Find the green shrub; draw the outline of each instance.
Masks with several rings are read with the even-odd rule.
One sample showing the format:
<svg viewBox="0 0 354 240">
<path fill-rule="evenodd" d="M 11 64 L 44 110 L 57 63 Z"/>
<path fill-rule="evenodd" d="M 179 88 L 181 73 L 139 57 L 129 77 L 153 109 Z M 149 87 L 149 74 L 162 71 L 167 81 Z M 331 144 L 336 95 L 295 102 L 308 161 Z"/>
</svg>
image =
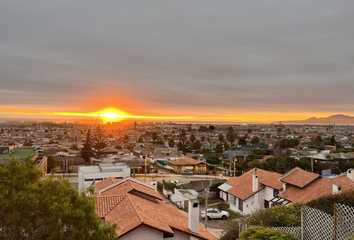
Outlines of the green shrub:
<svg viewBox="0 0 354 240">
<path fill-rule="evenodd" d="M 230 228 L 220 239 L 221 240 L 233 240 L 238 239 L 239 235 L 239 224 L 235 222 L 235 225 Z"/>
<path fill-rule="evenodd" d="M 354 190 L 350 190 L 340 194 L 331 194 L 322 196 L 307 203 L 305 204 L 308 206 L 322 211 L 329 214 L 333 215 L 334 213 L 334 203 L 339 203 L 352 207 L 354 207 Z"/>
<path fill-rule="evenodd" d="M 296 226 L 301 226 L 301 209 L 302 203 L 295 203 L 288 206 L 284 205 L 280 205 L 265 209 L 260 210 L 253 214 L 248 220 L 248 224 L 253 225 L 260 225 L 269 227 L 273 227 Z"/>
<path fill-rule="evenodd" d="M 247 228 L 247 230 L 241 233 L 240 234 L 240 240 L 267 240 L 271 239 L 276 240 L 296 240 L 297 238 L 286 232 L 274 229 L 270 229 L 258 226 L 256 227 L 251 227 Z"/>
<path fill-rule="evenodd" d="M 346 162 L 348 163 L 344 163 L 344 167 L 346 171 L 347 170 L 351 168 L 353 168 L 354 170 L 354 162 Z"/>
</svg>

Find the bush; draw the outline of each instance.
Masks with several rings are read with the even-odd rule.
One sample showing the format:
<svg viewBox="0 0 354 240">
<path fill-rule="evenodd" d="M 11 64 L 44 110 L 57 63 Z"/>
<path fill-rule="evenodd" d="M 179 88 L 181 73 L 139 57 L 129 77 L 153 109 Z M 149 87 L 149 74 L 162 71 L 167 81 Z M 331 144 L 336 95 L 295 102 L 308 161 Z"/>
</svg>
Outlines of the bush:
<svg viewBox="0 0 354 240">
<path fill-rule="evenodd" d="M 346 171 L 347 170 L 351 168 L 353 168 L 354 170 L 354 162 L 346 162 L 348 163 L 344 163 L 344 167 Z"/>
<path fill-rule="evenodd" d="M 340 194 L 331 194 L 322 196 L 307 203 L 305 204 L 308 206 L 322 211 L 329 214 L 333 215 L 334 213 L 334 203 L 340 203 L 346 205 L 350 207 L 354 207 L 354 190 L 350 190 Z"/>
<path fill-rule="evenodd" d="M 274 229 L 270 229 L 258 226 L 259 227 L 251 227 L 247 228 L 247 230 L 241 233 L 240 234 L 240 240 L 267 240 L 271 239 L 278 240 L 294 240 L 298 239 L 296 238 L 290 234 L 289 233 Z"/>
<path fill-rule="evenodd" d="M 297 226 L 301 226 L 301 209 L 302 203 L 295 203 L 288 206 L 282 205 L 275 206 L 271 208 L 265 209 L 260 210 L 252 215 L 248 220 L 248 224 L 253 225 L 260 225 L 270 227 L 274 227 Z"/>
<path fill-rule="evenodd" d="M 234 240 L 239 238 L 239 225 L 238 223 L 234 223 L 236 224 L 230 228 L 220 239 L 221 240 Z"/>
</svg>

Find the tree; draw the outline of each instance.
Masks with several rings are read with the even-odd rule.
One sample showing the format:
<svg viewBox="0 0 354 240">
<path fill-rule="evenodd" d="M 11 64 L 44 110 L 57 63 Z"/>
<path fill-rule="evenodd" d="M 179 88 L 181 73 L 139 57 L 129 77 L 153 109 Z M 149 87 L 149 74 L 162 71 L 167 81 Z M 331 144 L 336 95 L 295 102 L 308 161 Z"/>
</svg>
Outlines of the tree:
<svg viewBox="0 0 354 240">
<path fill-rule="evenodd" d="M 223 152 L 223 148 L 222 144 L 218 143 L 220 144 L 217 144 L 215 149 L 216 153 L 222 153 Z"/>
<path fill-rule="evenodd" d="M 247 143 L 246 138 L 240 138 L 238 142 L 238 144 L 242 146 L 247 145 Z"/>
<path fill-rule="evenodd" d="M 107 146 L 107 144 L 105 136 L 105 132 L 103 124 L 103 121 L 101 116 L 98 116 L 96 119 L 93 130 L 92 137 L 92 145 L 95 149 L 98 152 Z"/>
<path fill-rule="evenodd" d="M 226 142 L 225 141 L 224 146 L 225 151 L 229 150 L 230 148 L 229 144 Z"/>
<path fill-rule="evenodd" d="M 190 132 L 192 132 L 192 124 L 189 124 L 188 127 L 187 131 Z"/>
<path fill-rule="evenodd" d="M 330 144 L 331 146 L 335 146 L 336 144 L 335 138 L 333 134 L 330 140 Z"/>
<path fill-rule="evenodd" d="M 231 144 L 231 148 L 232 150 L 233 143 L 235 140 L 237 135 L 236 134 L 233 127 L 230 126 L 228 129 L 227 133 L 226 138 L 230 143 Z"/>
<path fill-rule="evenodd" d="M 200 150 L 202 146 L 202 144 L 200 140 L 196 140 L 196 141 L 192 143 L 192 149 L 195 150 Z"/>
<path fill-rule="evenodd" d="M 192 134 L 190 137 L 190 141 L 193 143 L 196 139 L 195 135 Z"/>
<path fill-rule="evenodd" d="M 224 142 L 224 135 L 223 134 L 219 134 L 218 138 L 220 142 Z"/>
<path fill-rule="evenodd" d="M 177 146 L 180 151 L 184 151 L 182 152 L 184 153 L 190 150 L 190 145 L 188 141 L 187 142 L 186 132 L 183 128 L 179 136 L 179 142 Z"/>
<path fill-rule="evenodd" d="M 56 166 L 55 162 L 56 160 L 55 156 L 54 156 L 50 154 L 45 156 L 47 156 L 47 173 L 51 173 L 55 166 Z"/>
<path fill-rule="evenodd" d="M 164 134 L 163 137 L 164 141 L 167 141 L 169 136 L 166 134 Z"/>
<path fill-rule="evenodd" d="M 156 132 L 153 132 L 152 135 L 152 139 L 154 140 L 154 144 L 158 138 L 158 136 Z"/>
<path fill-rule="evenodd" d="M 25 234 L 27 239 L 67 239 L 71 240 L 78 239 L 106 239 L 116 239 L 116 224 L 104 226 L 100 218 L 95 212 L 95 198 L 91 197 L 87 198 L 85 192 L 79 193 L 76 189 L 72 187 L 69 180 L 64 180 L 60 177 L 54 180 L 54 175 L 50 175 L 45 179 L 41 180 L 43 172 L 38 168 L 34 164 L 32 160 L 26 160 L 23 164 L 16 158 L 11 158 L 7 165 L 0 164 L 0 234 L 6 235 L 8 239 L 22 239 Z"/>
<path fill-rule="evenodd" d="M 205 140 L 205 136 L 201 136 L 201 141 L 204 142 Z"/>
<path fill-rule="evenodd" d="M 259 143 L 260 141 L 259 137 L 258 136 L 254 136 L 256 137 L 253 137 L 250 143 L 253 144 Z"/>
<path fill-rule="evenodd" d="M 83 149 L 81 151 L 81 155 L 84 160 L 86 163 L 90 161 L 90 157 L 94 156 L 94 151 L 93 151 L 91 146 L 92 142 L 91 137 L 91 127 L 90 127 L 87 132 L 86 140 L 84 144 Z"/>
<path fill-rule="evenodd" d="M 79 146 L 78 148 L 77 144 L 72 144 L 70 147 L 70 149 L 77 151 L 79 150 Z"/>
<path fill-rule="evenodd" d="M 175 143 L 173 139 L 170 139 L 168 145 L 169 143 L 169 147 L 174 147 Z"/>
</svg>

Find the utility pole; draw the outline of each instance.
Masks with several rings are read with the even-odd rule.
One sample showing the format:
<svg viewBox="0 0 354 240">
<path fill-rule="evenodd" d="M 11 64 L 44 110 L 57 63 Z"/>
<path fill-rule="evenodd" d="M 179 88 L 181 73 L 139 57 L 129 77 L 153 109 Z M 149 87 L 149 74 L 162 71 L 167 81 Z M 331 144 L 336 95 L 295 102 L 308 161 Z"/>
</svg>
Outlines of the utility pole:
<svg viewBox="0 0 354 240">
<path fill-rule="evenodd" d="M 205 227 L 207 230 L 207 224 L 208 218 L 207 214 L 208 202 L 208 190 L 206 187 L 205 192 Z"/>
<path fill-rule="evenodd" d="M 237 159 L 234 159 L 234 177 L 236 177 L 236 165 Z"/>
<path fill-rule="evenodd" d="M 147 162 L 147 158 L 145 155 L 145 163 L 144 176 L 144 182 L 146 182 L 146 168 Z"/>
</svg>

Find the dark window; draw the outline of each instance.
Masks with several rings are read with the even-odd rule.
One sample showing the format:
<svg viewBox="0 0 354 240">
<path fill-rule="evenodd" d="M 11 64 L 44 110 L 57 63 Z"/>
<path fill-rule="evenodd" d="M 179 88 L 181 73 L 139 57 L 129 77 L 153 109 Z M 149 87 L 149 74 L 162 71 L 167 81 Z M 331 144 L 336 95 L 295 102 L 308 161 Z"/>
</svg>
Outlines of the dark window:
<svg viewBox="0 0 354 240">
<path fill-rule="evenodd" d="M 242 211 L 243 211 L 243 200 L 239 199 L 239 210 Z"/>
<path fill-rule="evenodd" d="M 279 193 L 279 191 L 275 189 L 273 191 L 273 197 L 277 197 L 277 196 Z"/>
</svg>

